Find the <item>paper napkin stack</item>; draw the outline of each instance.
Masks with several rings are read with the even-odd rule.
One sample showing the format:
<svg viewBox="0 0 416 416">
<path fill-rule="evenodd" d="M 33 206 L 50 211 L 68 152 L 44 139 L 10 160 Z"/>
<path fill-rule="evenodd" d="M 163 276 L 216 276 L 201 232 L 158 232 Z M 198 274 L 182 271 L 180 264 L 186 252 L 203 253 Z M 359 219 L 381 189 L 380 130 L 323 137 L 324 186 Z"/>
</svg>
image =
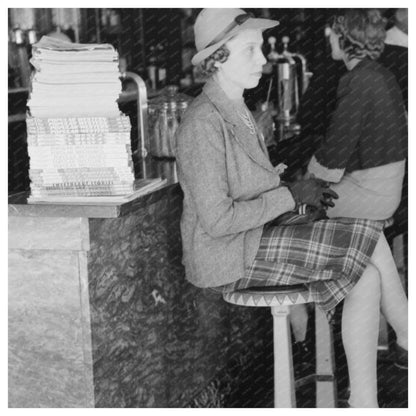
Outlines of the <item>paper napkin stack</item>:
<svg viewBox="0 0 416 416">
<path fill-rule="evenodd" d="M 119 79 L 118 55 L 111 44 L 78 44 L 66 42 L 43 36 L 38 43 L 34 45 L 31 62 L 36 69 L 32 81 L 32 88 L 28 104 L 30 113 L 27 118 L 28 150 L 30 161 L 31 197 L 36 198 L 43 197 L 121 195 L 134 191 L 134 174 L 131 153 L 130 137 L 131 125 L 128 117 L 121 114 L 118 108 L 117 100 L 121 91 L 121 83 Z"/>
</svg>

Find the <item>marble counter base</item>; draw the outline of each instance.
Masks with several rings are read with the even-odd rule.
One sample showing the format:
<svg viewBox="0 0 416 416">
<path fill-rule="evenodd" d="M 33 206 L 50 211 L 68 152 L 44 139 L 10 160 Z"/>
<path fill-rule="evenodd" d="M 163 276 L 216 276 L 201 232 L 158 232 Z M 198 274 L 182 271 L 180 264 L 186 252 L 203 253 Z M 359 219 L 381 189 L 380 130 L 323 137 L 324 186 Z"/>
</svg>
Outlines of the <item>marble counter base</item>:
<svg viewBox="0 0 416 416">
<path fill-rule="evenodd" d="M 263 367 L 273 355 L 265 346 L 265 342 L 270 342 L 272 325 L 270 311 L 253 308 L 234 307 L 226 303 L 219 294 L 194 287 L 185 280 L 185 272 L 181 263 L 182 249 L 179 224 L 182 208 L 182 193 L 171 192 L 151 206 L 137 210 L 132 214 L 116 219 L 92 219 L 89 224 L 91 240 L 88 265 L 92 334 L 96 407 L 183 407 L 192 402 L 221 372 L 224 378 L 235 381 L 231 384 L 235 394 L 223 399 L 222 403 L 229 405 L 237 397 L 248 399 L 247 385 L 253 384 L 240 379 L 252 375 L 258 379 L 267 373 Z M 262 393 L 264 386 L 273 388 L 272 378 L 270 383 L 265 382 L 255 388 Z M 265 314 L 270 321 L 263 325 Z M 217 395 L 225 395 L 222 387 Z"/>
<path fill-rule="evenodd" d="M 118 218 L 70 218 L 16 216 L 9 223 L 9 349 L 9 407 L 103 407 L 107 408 L 230 407 L 261 407 L 267 394 L 273 391 L 273 354 L 271 313 L 267 308 L 245 308 L 227 304 L 218 293 L 197 288 L 187 282 L 181 261 L 182 253 L 180 222 L 183 195 L 179 187 L 174 185 L 164 189 L 162 195 L 153 194 L 150 206 L 138 201 Z"/>
<path fill-rule="evenodd" d="M 8 225 L 9 229 L 9 236 L 8 243 L 10 249 L 38 250 L 42 249 L 51 250 L 89 250 L 89 242 L 88 219 L 84 218 L 72 218 L 28 217 L 9 217 Z"/>
<path fill-rule="evenodd" d="M 88 327 L 84 322 L 90 318 L 83 314 L 81 294 L 78 274 L 84 260 L 79 258 L 81 254 L 72 251 L 18 250 L 9 250 L 9 407 L 93 407 L 94 403 L 91 359 L 88 364 L 88 335 Z"/>
</svg>

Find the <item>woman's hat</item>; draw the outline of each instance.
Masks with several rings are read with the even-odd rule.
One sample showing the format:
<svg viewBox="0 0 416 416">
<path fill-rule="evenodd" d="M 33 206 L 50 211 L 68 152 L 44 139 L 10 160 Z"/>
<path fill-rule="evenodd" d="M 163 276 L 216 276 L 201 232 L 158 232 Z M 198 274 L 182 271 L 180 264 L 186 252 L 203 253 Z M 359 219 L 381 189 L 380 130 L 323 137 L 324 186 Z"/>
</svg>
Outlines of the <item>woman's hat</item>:
<svg viewBox="0 0 416 416">
<path fill-rule="evenodd" d="M 278 25 L 279 21 L 260 18 L 254 18 L 251 14 L 245 13 L 242 9 L 222 8 L 208 8 L 202 10 L 197 17 L 194 27 L 195 41 L 197 53 L 192 59 L 192 64 L 197 65 L 218 49 L 232 37 L 244 30 L 249 29 L 257 29 L 264 30 Z"/>
</svg>

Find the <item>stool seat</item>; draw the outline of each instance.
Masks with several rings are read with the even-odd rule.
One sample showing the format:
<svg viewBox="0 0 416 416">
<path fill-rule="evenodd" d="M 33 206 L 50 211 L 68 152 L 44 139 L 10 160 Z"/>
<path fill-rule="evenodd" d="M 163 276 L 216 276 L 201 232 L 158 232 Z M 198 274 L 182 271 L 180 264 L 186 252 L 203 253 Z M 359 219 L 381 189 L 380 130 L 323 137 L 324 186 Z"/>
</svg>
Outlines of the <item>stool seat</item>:
<svg viewBox="0 0 416 416">
<path fill-rule="evenodd" d="M 223 298 L 226 302 L 240 306 L 257 307 L 270 307 L 273 318 L 274 377 L 274 386 L 275 407 L 296 407 L 295 385 L 289 320 L 290 306 L 294 305 L 314 302 L 307 285 L 301 285 L 254 287 L 223 293 Z M 331 329 L 324 312 L 315 306 L 315 314 L 316 370 L 315 374 L 316 388 L 316 399 L 317 407 L 335 407 L 336 395 L 336 385 L 334 375 L 333 343 Z"/>
<path fill-rule="evenodd" d="M 267 307 L 308 303 L 312 302 L 312 298 L 307 286 L 300 284 L 302 285 L 280 286 L 252 287 L 222 294 L 224 299 L 224 300 L 230 303 L 242 306 Z"/>
<path fill-rule="evenodd" d="M 383 228 L 385 229 L 390 227 L 393 226 L 395 221 L 394 222 L 394 217 L 391 217 L 389 218 L 385 220 L 384 219 L 384 224 Z"/>
</svg>

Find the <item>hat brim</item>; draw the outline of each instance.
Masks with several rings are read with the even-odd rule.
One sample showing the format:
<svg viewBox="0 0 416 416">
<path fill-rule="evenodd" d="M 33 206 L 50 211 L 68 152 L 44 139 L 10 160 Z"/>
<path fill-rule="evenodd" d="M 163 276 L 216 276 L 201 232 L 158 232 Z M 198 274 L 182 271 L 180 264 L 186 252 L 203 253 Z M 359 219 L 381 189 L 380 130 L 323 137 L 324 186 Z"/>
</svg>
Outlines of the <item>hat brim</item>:
<svg viewBox="0 0 416 416">
<path fill-rule="evenodd" d="M 249 29 L 256 29 L 265 30 L 279 25 L 279 21 L 267 19 L 259 18 L 251 18 L 242 24 L 237 26 L 232 30 L 220 41 L 215 44 L 203 49 L 196 54 L 194 56 L 191 61 L 194 66 L 198 65 L 200 63 L 223 45 L 231 38 L 241 31 Z"/>
</svg>

